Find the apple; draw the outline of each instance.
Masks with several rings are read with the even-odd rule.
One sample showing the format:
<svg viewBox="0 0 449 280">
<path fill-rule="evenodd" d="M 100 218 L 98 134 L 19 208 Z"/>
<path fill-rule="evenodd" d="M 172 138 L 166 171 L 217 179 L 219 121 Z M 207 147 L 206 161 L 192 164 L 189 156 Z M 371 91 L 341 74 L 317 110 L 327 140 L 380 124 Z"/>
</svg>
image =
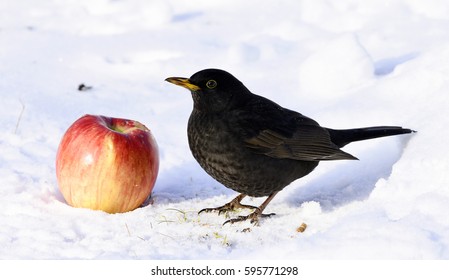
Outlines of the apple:
<svg viewBox="0 0 449 280">
<path fill-rule="evenodd" d="M 159 156 L 157 143 L 149 129 L 139 122 L 131 120 L 92 115 L 85 115 L 74 122 L 65 133 L 58 148 L 56 159 L 56 174 L 59 188 L 67 203 L 72 206 L 104 211 L 110 213 L 121 213 L 136 209 L 148 198 L 152 191 L 157 177 L 159 165 Z"/>
</svg>

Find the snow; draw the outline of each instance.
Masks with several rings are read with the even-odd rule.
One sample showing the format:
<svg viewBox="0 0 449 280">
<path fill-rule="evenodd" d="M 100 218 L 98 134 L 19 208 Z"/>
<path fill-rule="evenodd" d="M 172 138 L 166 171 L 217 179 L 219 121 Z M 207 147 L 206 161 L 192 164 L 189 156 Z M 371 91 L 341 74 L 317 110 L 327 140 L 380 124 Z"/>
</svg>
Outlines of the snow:
<svg viewBox="0 0 449 280">
<path fill-rule="evenodd" d="M 329 42 L 322 48 L 312 53 L 306 60 L 302 62 L 299 71 L 300 90 L 308 93 L 314 96 L 318 100 L 325 101 L 326 97 L 333 98 L 338 98 L 338 95 L 344 96 L 349 91 L 358 88 L 371 81 L 375 73 L 373 62 L 369 55 L 357 39 L 356 34 L 345 34 Z M 332 95 L 328 94 L 332 91 Z"/>
<path fill-rule="evenodd" d="M 447 30 L 449 5 L 447 1 L 366 0 L 236 1 L 190 1 L 97 0 L 0 1 L 0 107 L 1 137 L 0 142 L 0 259 L 375 259 L 449 259 L 449 161 L 447 157 L 449 90 L 449 34 Z M 163 81 L 168 76 L 187 76 L 207 67 L 222 68 L 234 74 L 254 92 L 313 118 L 326 127 L 346 128 L 376 125 L 398 125 L 418 130 L 417 134 L 378 139 L 349 145 L 343 149 L 358 157 L 360 161 L 323 162 L 312 174 L 291 184 L 272 201 L 266 211 L 278 214 L 254 227 L 248 222 L 222 226 L 226 218 L 215 214 L 196 214 L 201 208 L 219 206 L 231 200 L 237 194 L 211 179 L 193 159 L 187 145 L 186 128 L 192 105 L 190 93 Z M 55 155 L 60 139 L 71 123 L 84 114 L 99 114 L 138 120 L 151 129 L 160 147 L 160 173 L 149 204 L 129 213 L 113 214 L 69 207 L 58 190 L 55 174 Z M 248 198 L 243 202 L 258 205 L 263 200 Z M 80 84 L 94 87 L 88 91 L 77 91 Z M 303 222 L 309 227 L 302 233 L 295 231 Z"/>
</svg>

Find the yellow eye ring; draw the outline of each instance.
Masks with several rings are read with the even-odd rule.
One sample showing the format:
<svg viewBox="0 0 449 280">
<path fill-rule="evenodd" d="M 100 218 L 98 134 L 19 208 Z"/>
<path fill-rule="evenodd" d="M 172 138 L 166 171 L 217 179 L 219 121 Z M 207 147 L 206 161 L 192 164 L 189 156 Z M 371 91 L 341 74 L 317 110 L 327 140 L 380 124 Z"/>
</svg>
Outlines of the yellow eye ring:
<svg viewBox="0 0 449 280">
<path fill-rule="evenodd" d="M 212 89 L 216 87 L 217 86 L 217 82 L 214 80 L 209 80 L 208 82 L 207 80 L 206 86 L 207 88 Z"/>
</svg>

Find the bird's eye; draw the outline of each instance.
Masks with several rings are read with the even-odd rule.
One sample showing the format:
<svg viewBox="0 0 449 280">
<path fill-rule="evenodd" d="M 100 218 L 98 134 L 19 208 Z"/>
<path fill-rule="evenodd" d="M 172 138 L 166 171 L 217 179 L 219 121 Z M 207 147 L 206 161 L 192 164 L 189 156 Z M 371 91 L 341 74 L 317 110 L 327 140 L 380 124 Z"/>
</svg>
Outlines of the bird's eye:
<svg viewBox="0 0 449 280">
<path fill-rule="evenodd" d="M 217 86 L 217 82 L 214 80 L 208 80 L 206 84 L 207 88 L 212 89 L 216 87 Z"/>
</svg>

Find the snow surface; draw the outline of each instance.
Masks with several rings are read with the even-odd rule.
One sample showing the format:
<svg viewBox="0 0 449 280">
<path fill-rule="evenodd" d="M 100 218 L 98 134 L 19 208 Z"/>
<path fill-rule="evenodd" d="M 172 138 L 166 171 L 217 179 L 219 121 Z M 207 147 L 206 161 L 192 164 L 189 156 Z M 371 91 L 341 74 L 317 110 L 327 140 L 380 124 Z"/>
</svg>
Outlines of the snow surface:
<svg viewBox="0 0 449 280">
<path fill-rule="evenodd" d="M 377 0 L 221 1 L 70 0 L 12 1 L 1 0 L 0 5 L 0 125 L 0 259 L 320 259 L 449 259 L 449 166 L 447 142 L 449 135 L 449 2 L 441 0 Z M 209 214 L 196 215 L 199 209 L 223 205 L 237 194 L 211 179 L 192 158 L 187 144 L 186 125 L 193 104 L 187 90 L 163 82 L 169 76 L 187 76 L 207 67 L 222 68 L 234 74 L 254 92 L 315 119 L 322 125 L 335 128 L 346 128 L 376 125 L 398 125 L 418 130 L 418 134 L 379 139 L 349 145 L 344 149 L 358 157 L 360 161 L 324 162 L 310 175 L 291 184 L 273 200 L 266 211 L 278 213 L 255 228 L 249 222 L 222 226 L 225 217 Z M 59 191 L 55 176 L 55 154 L 63 132 L 78 118 L 87 113 L 134 119 L 146 124 L 156 137 L 160 148 L 160 173 L 149 205 L 128 213 L 112 214 L 67 206 Z M 79 84 L 93 86 L 91 91 L 77 91 Z M 309 226 L 303 234 L 295 231 L 303 222 Z M 248 198 L 243 202 L 258 205 L 263 200 Z"/>
</svg>

